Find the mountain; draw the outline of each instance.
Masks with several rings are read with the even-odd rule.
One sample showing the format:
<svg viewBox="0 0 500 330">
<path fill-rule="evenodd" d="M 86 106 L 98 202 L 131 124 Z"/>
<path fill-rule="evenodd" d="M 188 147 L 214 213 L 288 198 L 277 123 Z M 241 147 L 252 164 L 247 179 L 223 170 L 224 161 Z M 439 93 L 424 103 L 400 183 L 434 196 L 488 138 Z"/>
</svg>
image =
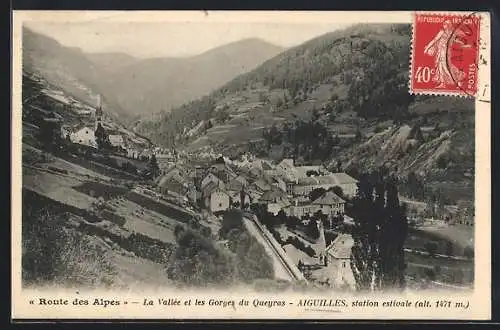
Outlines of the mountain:
<svg viewBox="0 0 500 330">
<path fill-rule="evenodd" d="M 323 35 L 281 53 L 265 62 L 254 70 L 239 76 L 209 95 L 184 105 L 151 121 L 143 121 L 135 128 L 157 143 L 198 152 L 204 150 L 236 157 L 240 154 L 250 152 L 258 156 L 278 160 L 284 157 L 294 158 L 299 162 L 311 163 L 318 162 L 333 166 L 340 162 L 344 170 L 367 171 L 392 162 L 396 174 L 406 178 L 411 171 L 433 183 L 435 188 L 451 187 L 453 182 L 458 188 L 452 195 L 469 200 L 473 185 L 474 154 L 466 151 L 474 148 L 474 100 L 441 96 L 415 96 L 408 93 L 408 81 L 411 29 L 409 25 L 361 24 Z"/>
<path fill-rule="evenodd" d="M 392 125 L 369 137 L 340 150 L 335 156 L 333 162 L 340 161 L 347 171 L 365 172 L 374 170 L 383 165 L 388 167 L 401 178 L 402 182 L 407 183 L 411 176 L 421 178 L 422 191 L 414 190 L 407 184 L 401 185 L 400 191 L 406 195 L 422 200 L 430 200 L 438 195 L 443 204 L 452 204 L 459 200 L 474 201 L 475 138 L 474 123 L 474 113 L 467 104 L 459 101 L 453 111 L 447 112 L 433 112 L 403 124 Z M 427 126 L 422 126 L 422 118 L 433 124 Z"/>
<path fill-rule="evenodd" d="M 166 111 L 207 94 L 239 75 L 253 69 L 268 59 L 279 53 L 284 49 L 259 39 L 246 39 L 213 49 L 196 56 L 184 58 L 156 58 L 134 61 L 128 58 L 124 61 L 129 65 L 124 65 L 103 77 L 102 83 L 105 87 L 105 93 L 116 97 L 121 107 L 131 114 L 147 115 L 158 112 Z M 92 59 L 100 63 L 119 62 L 118 58 L 98 56 L 92 55 Z"/>
<path fill-rule="evenodd" d="M 240 74 L 250 71 L 263 62 L 281 52 L 283 49 L 259 39 L 247 39 L 225 45 L 196 56 L 183 58 L 164 58 L 138 59 L 124 53 L 85 53 L 76 47 L 65 47 L 53 39 L 23 27 L 23 69 L 28 72 L 37 73 L 45 77 L 50 83 L 63 89 L 86 102 L 92 104 L 96 102 L 96 95 L 101 94 L 110 111 L 116 113 L 124 122 L 141 115 L 148 115 L 175 107 L 209 93 Z"/>
<path fill-rule="evenodd" d="M 23 27 L 23 43 L 22 47 L 23 65 L 23 71 L 32 74 L 37 74 L 43 77 L 52 85 L 64 90 L 70 95 L 91 106 L 95 106 L 97 101 L 97 95 L 103 93 L 103 89 L 99 83 L 103 74 L 102 70 L 91 61 L 86 56 L 80 49 L 72 47 L 65 47 L 53 39 Z M 106 94 L 103 99 L 103 105 L 108 112 L 117 116 L 115 117 L 121 117 L 125 114 L 123 110 L 116 102 L 112 95 Z"/>
<path fill-rule="evenodd" d="M 372 25 L 355 26 L 323 35 L 287 50 L 268 60 L 254 70 L 239 76 L 208 96 L 182 106 L 154 122 L 143 122 L 138 129 L 144 128 L 144 134 L 149 130 L 153 138 L 158 133 L 157 143 L 169 144 L 190 143 L 198 136 L 191 129 L 197 127 L 201 121 L 215 125 L 220 124 L 236 126 L 244 138 L 262 136 L 258 128 L 270 127 L 273 123 L 310 117 L 312 108 L 328 107 L 328 112 L 344 112 L 353 111 L 355 115 L 369 116 L 373 114 L 390 116 L 401 107 L 406 107 L 411 98 L 408 93 L 407 80 L 409 57 L 410 29 L 409 25 Z M 230 116 L 226 121 L 225 112 Z M 189 136 L 182 135 L 190 131 Z M 217 127 L 213 127 L 208 135 Z M 235 141 L 228 137 L 228 141 Z"/>
<path fill-rule="evenodd" d="M 133 64 L 141 60 L 130 55 L 125 53 L 115 52 L 110 52 L 108 53 L 86 53 L 86 56 L 93 64 L 106 72 L 114 72 L 125 67 Z"/>
</svg>

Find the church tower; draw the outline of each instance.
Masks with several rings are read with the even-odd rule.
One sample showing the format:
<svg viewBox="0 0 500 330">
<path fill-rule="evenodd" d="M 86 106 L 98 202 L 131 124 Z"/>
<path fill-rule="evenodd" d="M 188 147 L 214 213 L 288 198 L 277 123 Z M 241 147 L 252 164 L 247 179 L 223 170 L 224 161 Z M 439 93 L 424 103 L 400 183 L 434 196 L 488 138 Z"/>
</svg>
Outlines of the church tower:
<svg viewBox="0 0 500 330">
<path fill-rule="evenodd" d="M 102 117 L 103 113 L 102 108 L 102 102 L 101 95 L 98 95 L 98 98 L 96 110 L 96 115 L 95 128 L 96 130 L 99 124 L 103 125 L 102 124 Z"/>
</svg>

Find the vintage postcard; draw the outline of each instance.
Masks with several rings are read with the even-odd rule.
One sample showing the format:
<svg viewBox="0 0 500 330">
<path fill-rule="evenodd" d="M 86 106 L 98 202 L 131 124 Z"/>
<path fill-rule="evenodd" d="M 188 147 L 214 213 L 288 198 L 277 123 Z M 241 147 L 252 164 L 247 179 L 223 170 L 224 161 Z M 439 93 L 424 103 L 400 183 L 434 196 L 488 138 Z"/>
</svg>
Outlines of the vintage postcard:
<svg viewBox="0 0 500 330">
<path fill-rule="evenodd" d="M 13 16 L 12 197 L 12 319 L 298 319 L 321 320 L 350 319 L 420 319 L 487 320 L 491 318 L 490 227 L 490 16 L 481 12 L 409 12 L 82 11 L 16 11 Z"/>
</svg>

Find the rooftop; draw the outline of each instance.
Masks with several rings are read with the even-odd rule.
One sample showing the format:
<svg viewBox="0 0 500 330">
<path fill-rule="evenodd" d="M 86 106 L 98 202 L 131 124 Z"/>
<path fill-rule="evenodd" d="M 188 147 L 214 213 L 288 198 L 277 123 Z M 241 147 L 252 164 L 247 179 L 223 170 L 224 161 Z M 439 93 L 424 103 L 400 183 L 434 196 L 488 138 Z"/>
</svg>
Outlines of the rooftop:
<svg viewBox="0 0 500 330">
<path fill-rule="evenodd" d="M 215 182 L 209 182 L 203 189 L 203 195 L 206 196 L 211 195 L 214 191 L 219 190 L 223 191 L 221 190 L 225 187 L 224 186 L 222 182 L 217 183 Z M 226 191 L 225 193 L 227 194 Z"/>
<path fill-rule="evenodd" d="M 268 161 L 262 160 L 261 163 L 262 169 L 265 170 L 273 170 L 274 168 Z"/>
<path fill-rule="evenodd" d="M 228 190 L 227 193 L 233 200 L 239 200 L 240 198 L 241 191 Z M 243 190 L 243 193 L 251 197 L 251 195 L 247 192 Z"/>
<path fill-rule="evenodd" d="M 317 172 L 318 174 L 319 175 L 324 174 L 326 170 L 325 169 L 323 166 L 298 166 L 300 167 L 295 167 L 295 170 L 298 177 L 308 177 L 308 173 L 311 172 Z"/>
<path fill-rule="evenodd" d="M 282 200 L 286 200 L 286 194 L 280 190 L 268 190 L 260 197 L 260 201 L 263 202 L 267 202 L 274 203 L 278 202 Z"/>
<path fill-rule="evenodd" d="M 208 183 L 213 182 L 224 182 L 221 179 L 214 174 L 212 173 L 208 173 L 204 178 L 202 182 L 202 188 L 204 188 Z"/>
<path fill-rule="evenodd" d="M 335 179 L 337 184 L 345 184 L 356 183 L 359 181 L 357 180 L 345 173 L 341 172 L 342 173 L 334 173 L 329 176 L 331 176 Z"/>
<path fill-rule="evenodd" d="M 295 198 L 294 198 L 291 205 L 294 206 L 302 206 L 311 204 L 309 198 L 305 196 L 299 196 Z"/>
<path fill-rule="evenodd" d="M 332 191 L 327 191 L 327 192 L 323 194 L 323 195 L 312 202 L 312 204 L 321 205 L 332 205 L 346 202 Z"/>
<path fill-rule="evenodd" d="M 271 185 L 261 178 L 253 183 L 252 185 L 259 189 L 263 191 L 266 191 L 271 189 Z"/>
<path fill-rule="evenodd" d="M 297 180 L 299 185 L 307 185 L 324 184 L 335 185 L 350 184 L 354 184 L 358 182 L 358 181 L 345 173 L 332 173 L 328 175 L 323 175 L 312 177 L 302 177 Z"/>
<path fill-rule="evenodd" d="M 319 180 L 317 178 L 313 177 L 302 177 L 298 179 L 297 182 L 298 185 L 314 185 L 319 184 Z"/>
<path fill-rule="evenodd" d="M 294 167 L 294 160 L 292 159 L 283 159 L 280 163 L 280 165 L 283 165 L 289 167 Z"/>
<path fill-rule="evenodd" d="M 247 185 L 247 180 L 243 177 L 240 175 L 231 180 L 228 185 L 228 189 L 235 190 L 239 190 L 243 188 Z"/>
<path fill-rule="evenodd" d="M 177 183 L 183 185 L 187 187 L 187 184 L 183 178 L 179 175 L 175 173 L 174 174 L 165 176 L 160 180 L 158 185 L 163 188 L 169 187 L 171 185 Z"/>
</svg>

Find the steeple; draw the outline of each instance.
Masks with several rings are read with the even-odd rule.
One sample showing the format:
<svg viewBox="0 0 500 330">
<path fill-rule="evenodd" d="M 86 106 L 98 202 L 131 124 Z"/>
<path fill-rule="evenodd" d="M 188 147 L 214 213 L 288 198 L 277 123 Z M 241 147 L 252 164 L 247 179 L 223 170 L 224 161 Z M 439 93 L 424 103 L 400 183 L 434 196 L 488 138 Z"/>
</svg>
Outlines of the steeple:
<svg viewBox="0 0 500 330">
<path fill-rule="evenodd" d="M 96 117 L 100 119 L 101 118 L 103 113 L 102 108 L 102 102 L 101 95 L 98 95 L 98 98 L 96 112 Z"/>
<path fill-rule="evenodd" d="M 96 110 L 96 117 L 95 128 L 96 130 L 98 126 L 101 122 L 103 113 L 102 108 L 102 102 L 101 95 L 98 95 L 97 105 Z"/>
</svg>

